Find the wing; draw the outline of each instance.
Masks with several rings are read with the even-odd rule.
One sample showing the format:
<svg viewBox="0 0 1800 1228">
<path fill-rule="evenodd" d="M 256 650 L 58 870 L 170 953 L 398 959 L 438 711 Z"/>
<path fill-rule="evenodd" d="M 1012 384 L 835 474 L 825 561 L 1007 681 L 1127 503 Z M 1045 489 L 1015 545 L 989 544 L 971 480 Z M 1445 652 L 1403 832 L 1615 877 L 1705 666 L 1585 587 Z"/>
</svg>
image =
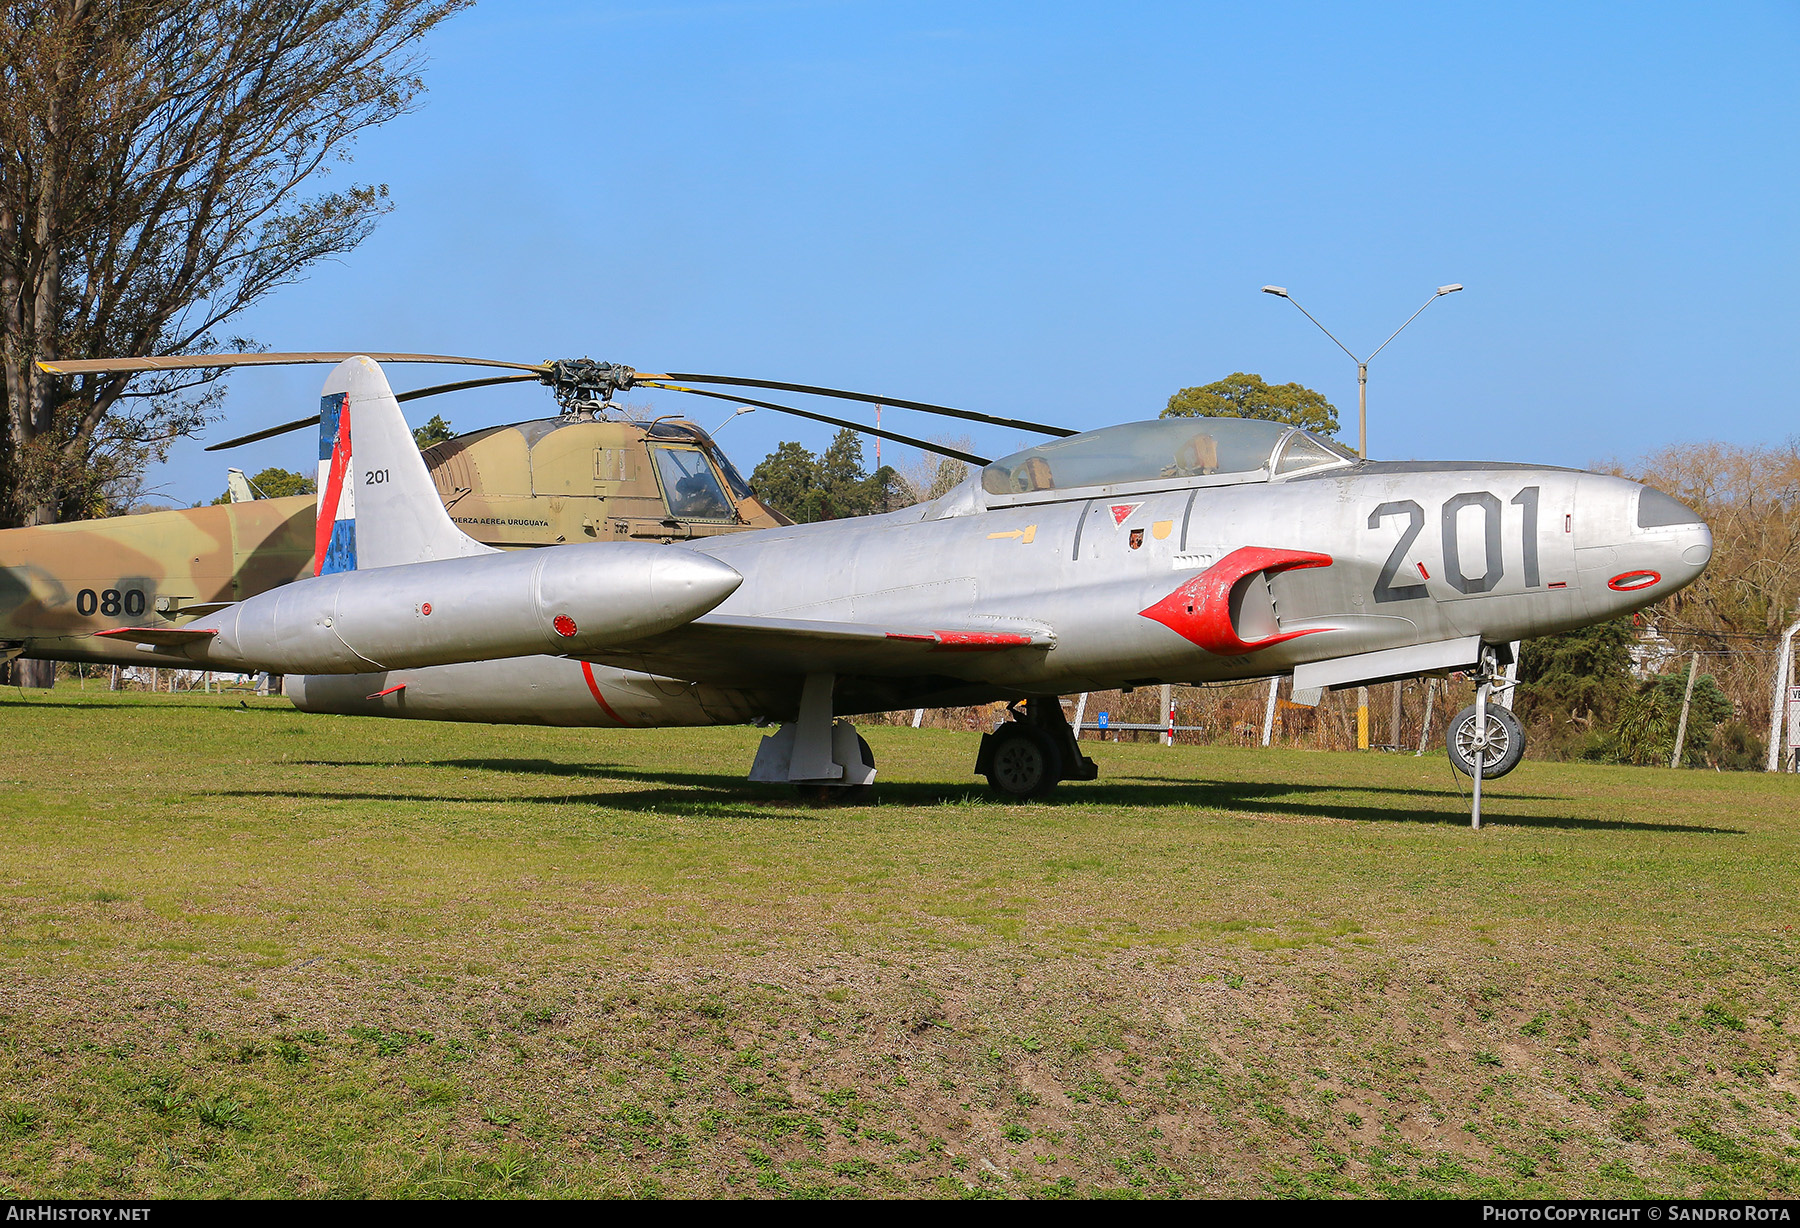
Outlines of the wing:
<svg viewBox="0 0 1800 1228">
<path fill-rule="evenodd" d="M 201 642 L 216 636 L 218 632 L 216 628 L 143 628 L 128 627 L 95 632 L 96 637 L 115 638 L 150 648 L 173 648 Z"/>
<path fill-rule="evenodd" d="M 976 681 L 987 678 L 997 657 L 1006 657 L 1011 665 L 1020 653 L 1042 654 L 1054 646 L 1055 634 L 1041 624 L 985 619 L 980 626 L 922 627 L 710 614 L 673 631 L 592 655 L 591 660 L 644 672 L 725 686 L 751 686 L 812 673 L 904 678 L 925 674 Z"/>
</svg>

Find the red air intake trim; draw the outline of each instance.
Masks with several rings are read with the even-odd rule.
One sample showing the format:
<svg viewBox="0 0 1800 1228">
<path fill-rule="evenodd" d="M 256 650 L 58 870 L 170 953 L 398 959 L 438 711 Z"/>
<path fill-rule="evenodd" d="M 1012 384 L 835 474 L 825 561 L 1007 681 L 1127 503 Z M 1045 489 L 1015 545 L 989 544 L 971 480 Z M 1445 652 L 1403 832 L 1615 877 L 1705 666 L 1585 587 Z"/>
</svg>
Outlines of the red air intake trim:
<svg viewBox="0 0 1800 1228">
<path fill-rule="evenodd" d="M 1330 566 L 1334 559 L 1326 554 L 1259 547 L 1246 547 L 1235 550 L 1140 614 L 1162 624 L 1211 653 L 1222 656 L 1240 656 L 1327 628 L 1315 628 L 1280 633 L 1250 642 L 1240 638 L 1231 620 L 1231 597 L 1238 585 L 1261 571 L 1271 576 L 1287 570 Z"/>
<path fill-rule="evenodd" d="M 1649 587 L 1661 582 L 1662 577 L 1658 572 L 1651 570 L 1639 570 L 1618 575 L 1608 581 L 1608 587 L 1614 591 L 1629 592 Z"/>
</svg>

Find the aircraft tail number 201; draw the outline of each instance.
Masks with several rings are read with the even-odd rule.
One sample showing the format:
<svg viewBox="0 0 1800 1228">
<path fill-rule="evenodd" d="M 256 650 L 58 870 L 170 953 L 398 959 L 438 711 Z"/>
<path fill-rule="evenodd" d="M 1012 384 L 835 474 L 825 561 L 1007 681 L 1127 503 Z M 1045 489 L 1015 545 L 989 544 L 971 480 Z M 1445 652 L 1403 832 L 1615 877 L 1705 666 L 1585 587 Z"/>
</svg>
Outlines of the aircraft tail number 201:
<svg viewBox="0 0 1800 1228">
<path fill-rule="evenodd" d="M 1444 502 L 1440 515 L 1444 580 L 1465 596 L 1493 592 L 1505 574 L 1502 544 L 1506 517 L 1499 496 L 1487 491 L 1458 493 Z M 1429 594 L 1425 583 L 1396 583 L 1402 565 L 1425 524 L 1425 512 L 1419 503 L 1409 499 L 1382 503 L 1369 515 L 1368 528 L 1377 529 L 1388 518 L 1406 517 L 1401 536 L 1383 566 L 1373 590 L 1378 603 L 1424 598 Z M 1509 502 L 1522 510 L 1521 534 L 1525 588 L 1540 588 L 1538 513 L 1540 487 L 1528 485 Z M 1477 513 L 1483 518 L 1485 571 L 1473 577 L 1466 572 L 1459 541 L 1459 520 L 1463 515 Z"/>
</svg>

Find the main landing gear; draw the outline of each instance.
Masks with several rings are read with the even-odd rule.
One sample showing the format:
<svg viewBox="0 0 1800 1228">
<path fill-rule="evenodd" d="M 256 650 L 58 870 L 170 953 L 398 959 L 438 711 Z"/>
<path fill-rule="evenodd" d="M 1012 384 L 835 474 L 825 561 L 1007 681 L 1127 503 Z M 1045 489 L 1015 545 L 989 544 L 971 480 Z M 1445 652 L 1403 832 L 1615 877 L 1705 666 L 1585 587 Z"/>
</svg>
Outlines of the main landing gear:
<svg viewBox="0 0 1800 1228">
<path fill-rule="evenodd" d="M 982 738 L 974 770 L 977 775 L 985 775 L 994 791 L 1017 801 L 1047 796 L 1061 780 L 1095 780 L 1098 766 L 1081 752 L 1057 697 L 1027 699 L 1022 708 L 1016 703 L 1009 707 L 1012 719 Z"/>
<path fill-rule="evenodd" d="M 785 723 L 761 741 L 750 775 L 750 780 L 794 783 L 803 798 L 815 805 L 863 803 L 870 800 L 875 773 L 874 757 L 867 743 L 849 721 L 833 718 L 834 675 L 821 673 L 805 677 L 796 720 Z"/>
</svg>

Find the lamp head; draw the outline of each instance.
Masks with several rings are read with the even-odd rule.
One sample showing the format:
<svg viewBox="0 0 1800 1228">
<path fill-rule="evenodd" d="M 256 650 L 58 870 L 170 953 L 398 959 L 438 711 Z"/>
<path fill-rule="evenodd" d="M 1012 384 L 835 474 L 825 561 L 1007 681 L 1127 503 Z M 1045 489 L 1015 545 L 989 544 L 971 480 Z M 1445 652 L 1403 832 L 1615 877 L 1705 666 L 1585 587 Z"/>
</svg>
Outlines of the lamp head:
<svg viewBox="0 0 1800 1228">
<path fill-rule="evenodd" d="M 1262 287 L 1262 292 L 1286 298 L 1288 295 L 1286 288 L 1272 285 L 1266 285 Z"/>
<path fill-rule="evenodd" d="M 1437 287 L 1436 295 L 1441 296 L 1463 290 L 1464 286 L 1459 283 Z"/>
</svg>

